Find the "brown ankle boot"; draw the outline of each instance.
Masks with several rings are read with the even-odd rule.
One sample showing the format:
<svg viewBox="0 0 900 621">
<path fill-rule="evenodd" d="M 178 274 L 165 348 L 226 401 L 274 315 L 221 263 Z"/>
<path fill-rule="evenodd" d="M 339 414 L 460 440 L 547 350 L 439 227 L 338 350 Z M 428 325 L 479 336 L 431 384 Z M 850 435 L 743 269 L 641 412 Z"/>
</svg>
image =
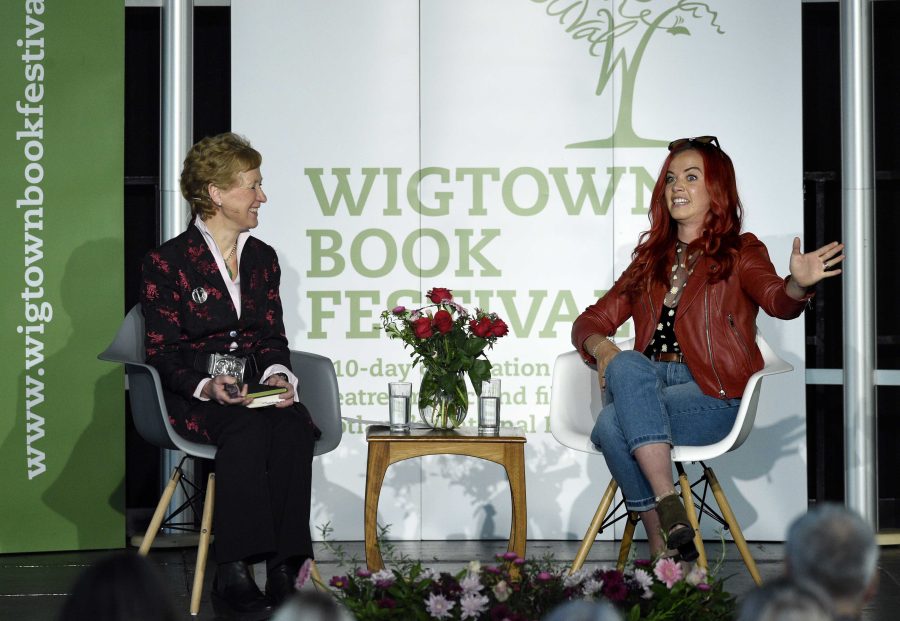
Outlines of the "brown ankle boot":
<svg viewBox="0 0 900 621">
<path fill-rule="evenodd" d="M 678 550 L 682 560 L 693 561 L 699 556 L 694 543 L 694 531 L 689 522 L 685 508 L 678 494 L 671 494 L 659 500 L 656 509 L 660 521 L 661 529 L 666 538 L 667 548 L 671 550 Z"/>
</svg>

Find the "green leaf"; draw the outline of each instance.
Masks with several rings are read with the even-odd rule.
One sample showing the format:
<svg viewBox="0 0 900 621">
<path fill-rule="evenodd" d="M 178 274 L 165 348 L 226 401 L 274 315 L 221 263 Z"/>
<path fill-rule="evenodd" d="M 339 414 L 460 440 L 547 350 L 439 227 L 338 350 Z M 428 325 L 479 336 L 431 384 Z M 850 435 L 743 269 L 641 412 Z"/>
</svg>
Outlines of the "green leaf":
<svg viewBox="0 0 900 621">
<path fill-rule="evenodd" d="M 463 348 L 466 353 L 472 357 L 476 357 L 483 352 L 488 343 L 485 339 L 476 336 L 472 336 L 463 342 Z"/>
<path fill-rule="evenodd" d="M 480 396 L 481 392 L 481 386 L 482 382 L 491 379 L 491 372 L 492 364 L 485 358 L 479 358 L 473 362 L 468 374 L 472 385 L 476 395 Z"/>
</svg>

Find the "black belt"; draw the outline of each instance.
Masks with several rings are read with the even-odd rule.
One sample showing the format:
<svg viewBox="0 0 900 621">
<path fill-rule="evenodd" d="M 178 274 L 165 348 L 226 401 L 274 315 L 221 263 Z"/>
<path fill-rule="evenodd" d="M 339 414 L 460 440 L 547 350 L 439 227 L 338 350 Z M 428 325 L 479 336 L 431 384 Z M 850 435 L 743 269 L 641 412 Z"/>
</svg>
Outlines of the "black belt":
<svg viewBox="0 0 900 621">
<path fill-rule="evenodd" d="M 665 362 L 671 362 L 684 363 L 684 357 L 682 353 L 666 352 L 662 352 L 658 353 L 654 353 L 649 356 L 652 361 Z"/>
<path fill-rule="evenodd" d="M 260 375 L 256 360 L 253 354 L 242 357 L 229 354 L 213 353 L 196 353 L 193 365 L 196 370 L 212 376 L 221 375 L 230 375 L 234 377 L 240 382 Z"/>
</svg>

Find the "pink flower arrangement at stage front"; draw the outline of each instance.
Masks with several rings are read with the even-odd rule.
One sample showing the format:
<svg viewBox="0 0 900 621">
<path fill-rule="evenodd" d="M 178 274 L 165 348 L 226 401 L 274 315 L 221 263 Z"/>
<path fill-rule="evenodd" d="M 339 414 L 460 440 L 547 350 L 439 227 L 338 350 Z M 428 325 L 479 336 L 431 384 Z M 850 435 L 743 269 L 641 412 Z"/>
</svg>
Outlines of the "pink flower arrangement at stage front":
<svg viewBox="0 0 900 621">
<path fill-rule="evenodd" d="M 724 621 L 732 619 L 735 611 L 735 599 L 724 591 L 722 581 L 710 580 L 705 570 L 696 567 L 685 576 L 682 567 L 670 558 L 655 562 L 637 561 L 622 572 L 612 568 L 582 569 L 571 574 L 548 559 L 527 562 L 512 552 L 497 555 L 497 564 L 483 565 L 475 560 L 458 574 L 440 573 L 422 567 L 419 562 L 405 561 L 396 569 L 374 573 L 361 569 L 346 576 L 337 576 L 330 581 L 335 595 L 360 621 L 396 619 L 481 620 L 506 619 L 513 621 L 537 620 L 562 603 L 573 599 L 607 600 L 620 608 L 627 621 L 674 619 L 681 621 Z"/>
</svg>

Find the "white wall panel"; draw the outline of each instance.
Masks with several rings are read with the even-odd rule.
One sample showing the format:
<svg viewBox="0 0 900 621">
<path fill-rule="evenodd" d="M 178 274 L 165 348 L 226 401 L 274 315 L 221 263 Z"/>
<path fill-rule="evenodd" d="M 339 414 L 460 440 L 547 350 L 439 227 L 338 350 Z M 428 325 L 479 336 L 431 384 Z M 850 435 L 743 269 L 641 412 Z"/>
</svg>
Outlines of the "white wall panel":
<svg viewBox="0 0 900 621">
<path fill-rule="evenodd" d="M 574 453 L 556 443 L 547 431 L 550 375 L 532 374 L 568 348 L 571 319 L 623 270 L 646 220 L 651 187 L 672 138 L 714 133 L 735 161 L 749 229 L 766 241 L 779 273 L 786 273 L 791 239 L 802 232 L 800 0 L 648 2 L 486 0 L 233 1 L 233 128 L 249 137 L 264 155 L 263 171 L 268 198 L 257 234 L 277 248 L 284 268 L 283 294 L 291 346 L 327 354 L 337 362 L 347 417 L 386 420 L 386 406 L 376 401 L 409 358 L 399 344 L 380 337 L 378 313 L 394 303 L 438 285 L 454 289 L 467 306 L 489 306 L 515 328 L 490 354 L 508 393 L 501 418 L 526 430 L 529 538 L 581 538 L 609 477 L 602 459 Z M 740 451 L 715 463 L 749 539 L 780 540 L 789 521 L 806 507 L 803 323 L 759 319 L 768 340 L 798 370 L 767 381 L 756 431 Z M 506 538 L 511 510 L 502 470 L 490 462 L 441 456 L 405 462 L 389 468 L 379 518 L 396 538 Z M 361 539 L 366 448 L 362 426 L 352 424 L 339 449 L 316 463 L 313 524 L 331 521 L 337 539 Z M 449 243 L 449 262 L 439 275 L 422 277 L 390 254 L 421 229 L 433 229 Z M 330 203 L 343 174 L 356 201 L 371 180 L 365 205 L 355 216 L 342 200 L 332 215 Z M 587 168 L 599 201 L 567 208 L 560 183 L 577 198 L 583 181 L 578 171 Z M 412 262 L 428 268 L 439 259 L 435 244 L 417 243 Z M 487 239 L 480 256 L 460 252 L 460 241 Z M 314 250 L 317 238 L 341 243 L 339 251 Z M 429 166 L 446 173 L 426 175 L 417 189 L 414 174 Z M 622 111 L 632 113 L 611 142 L 610 138 Z M 316 175 L 318 168 L 326 202 L 315 196 Z M 604 22 L 603 10 L 616 11 L 614 23 Z M 605 46 L 611 26 L 618 34 Z M 600 90 L 605 68 L 611 75 Z M 587 149 L 569 146 L 594 141 Z"/>
</svg>

